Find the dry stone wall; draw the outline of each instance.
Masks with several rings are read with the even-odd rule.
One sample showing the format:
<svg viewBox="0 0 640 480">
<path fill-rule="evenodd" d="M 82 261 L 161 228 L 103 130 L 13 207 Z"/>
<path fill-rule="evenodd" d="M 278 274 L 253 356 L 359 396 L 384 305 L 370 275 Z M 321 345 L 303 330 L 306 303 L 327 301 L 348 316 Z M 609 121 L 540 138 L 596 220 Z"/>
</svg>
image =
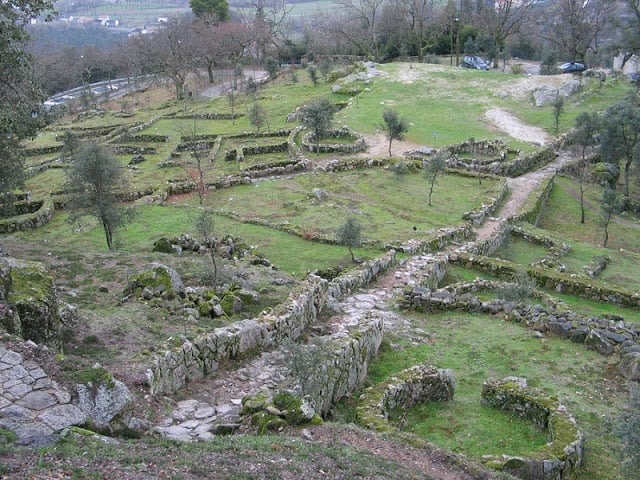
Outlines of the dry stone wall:
<svg viewBox="0 0 640 480">
<path fill-rule="evenodd" d="M 414 406 L 434 401 L 448 401 L 453 399 L 456 385 L 455 377 L 450 369 L 440 369 L 430 365 L 416 365 L 401 372 L 378 385 L 368 388 L 364 393 L 356 412 L 358 422 L 367 427 L 383 431 L 391 429 L 388 423 L 390 415 L 400 410 L 405 411 Z"/>
<path fill-rule="evenodd" d="M 525 480 L 568 480 L 574 478 L 582 463 L 584 452 L 584 435 L 578 430 L 574 417 L 567 412 L 565 407 L 555 400 L 527 387 L 525 378 L 508 377 L 500 381 L 484 382 L 482 393 L 482 402 L 488 405 L 506 411 L 530 421 L 539 427 L 548 430 L 551 440 L 543 449 L 530 458 L 523 457 L 487 455 L 483 457 L 484 463 L 493 468 L 509 473 Z"/>
<path fill-rule="evenodd" d="M 389 252 L 378 259 L 366 263 L 359 269 L 359 273 L 351 273 L 330 282 L 311 274 L 304 283 L 300 291 L 291 295 L 279 312 L 265 313 L 257 318 L 243 320 L 226 327 L 216 329 L 211 333 L 183 343 L 178 347 L 168 350 L 154 358 L 153 364 L 147 371 L 147 378 L 151 393 L 155 395 L 175 392 L 182 388 L 187 382 L 200 379 L 217 371 L 220 365 L 232 360 L 251 355 L 260 350 L 276 347 L 287 340 L 294 341 L 310 326 L 314 323 L 319 313 L 330 298 L 338 299 L 369 282 L 392 264 L 395 258 L 395 252 Z"/>
<path fill-rule="evenodd" d="M 45 199 L 41 204 L 40 208 L 34 212 L 2 219 L 0 219 L 0 234 L 14 233 L 13 232 L 39 228 L 49 223 L 53 217 L 54 211 L 54 207 L 53 202 L 49 199 Z"/>
<path fill-rule="evenodd" d="M 462 283 L 436 290 L 420 287 L 405 290 L 401 304 L 403 308 L 429 312 L 453 310 L 494 315 L 500 314 L 505 316 L 507 320 L 521 323 L 538 332 L 555 335 L 583 345 L 604 355 L 618 354 L 620 361 L 618 370 L 627 380 L 640 381 L 640 328 L 618 316 L 598 317 L 587 317 L 576 314 L 549 296 L 538 293 L 538 297 L 547 305 L 534 305 L 516 304 L 500 299 L 481 301 L 477 294 L 482 291 L 495 291 L 509 284 L 502 282 L 478 280 L 473 282 Z"/>
</svg>

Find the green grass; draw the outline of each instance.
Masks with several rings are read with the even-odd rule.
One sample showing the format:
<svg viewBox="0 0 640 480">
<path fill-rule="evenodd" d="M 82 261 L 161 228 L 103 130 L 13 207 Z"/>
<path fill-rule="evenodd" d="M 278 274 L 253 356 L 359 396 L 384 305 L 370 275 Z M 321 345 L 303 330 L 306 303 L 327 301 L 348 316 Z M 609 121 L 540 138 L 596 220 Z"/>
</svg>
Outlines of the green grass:
<svg viewBox="0 0 640 480">
<path fill-rule="evenodd" d="M 402 369 L 418 363 L 426 363 L 453 370 L 457 380 L 457 387 L 454 400 L 445 404 L 433 404 L 413 409 L 408 416 L 409 429 L 444 448 L 462 453 L 478 459 L 484 454 L 504 452 L 526 454 L 544 445 L 547 437 L 529 426 L 506 415 L 481 406 L 480 399 L 482 383 L 485 379 L 509 376 L 525 376 L 530 385 L 558 398 L 577 419 L 578 427 L 587 434 L 587 456 L 583 470 L 578 479 L 621 479 L 617 471 L 617 443 L 610 433 L 608 424 L 625 400 L 621 384 L 608 359 L 569 341 L 556 338 L 536 338 L 523 327 L 487 316 L 444 313 L 410 316 L 414 326 L 427 332 L 423 343 L 406 344 L 399 340 L 392 348 L 389 343 L 382 349 L 379 358 L 370 366 L 368 380 L 372 383 L 377 383 Z"/>
<path fill-rule="evenodd" d="M 284 224 L 308 235 L 334 239 L 336 228 L 349 217 L 355 217 L 363 226 L 362 239 L 380 244 L 398 242 L 428 235 L 436 228 L 462 223 L 463 213 L 476 207 L 496 194 L 500 182 L 487 181 L 480 185 L 470 179 L 449 175 L 442 177 L 434 190 L 433 207 L 426 206 L 426 180 L 419 174 L 406 175 L 400 180 L 396 180 L 392 173 L 384 169 L 369 169 L 365 171 L 295 176 L 289 179 L 265 180 L 252 185 L 236 187 L 232 190 L 221 190 L 208 193 L 206 202 L 215 210 L 230 212 L 247 219 L 255 219 L 272 224 Z M 324 189 L 329 194 L 326 202 L 319 202 L 311 195 L 314 188 Z"/>
<path fill-rule="evenodd" d="M 517 237 L 511 237 L 502 247 L 495 252 L 493 256 L 499 258 L 517 263 L 523 265 L 530 265 L 545 258 L 547 254 L 547 248 L 540 245 L 537 245 Z"/>
</svg>

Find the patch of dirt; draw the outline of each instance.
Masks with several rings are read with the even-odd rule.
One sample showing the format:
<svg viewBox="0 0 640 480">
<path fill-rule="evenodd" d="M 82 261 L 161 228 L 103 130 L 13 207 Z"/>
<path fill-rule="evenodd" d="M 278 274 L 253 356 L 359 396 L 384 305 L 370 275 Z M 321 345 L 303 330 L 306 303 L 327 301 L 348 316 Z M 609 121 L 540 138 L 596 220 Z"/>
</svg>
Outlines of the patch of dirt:
<svg viewBox="0 0 640 480">
<path fill-rule="evenodd" d="M 387 137 L 383 133 L 379 133 L 372 135 L 363 135 L 368 147 L 366 151 L 358 154 L 358 157 L 389 157 L 389 142 Z M 392 143 L 391 148 L 392 156 L 397 157 L 401 157 L 405 152 L 426 146 L 403 140 L 401 141 L 395 140 Z"/>
<path fill-rule="evenodd" d="M 422 471 L 430 478 L 441 480 L 491 479 L 496 478 L 492 472 L 481 471 L 467 459 L 459 457 L 452 453 L 442 451 L 431 445 L 420 448 L 413 447 L 404 442 L 384 437 L 379 434 L 349 425 L 326 423 L 319 426 L 315 426 L 302 430 L 287 432 L 293 435 L 303 435 L 315 442 L 327 443 L 336 442 L 371 452 L 375 456 L 391 460 L 405 466 Z"/>
<path fill-rule="evenodd" d="M 519 140 L 540 145 L 545 145 L 549 139 L 549 135 L 541 128 L 528 125 L 524 123 L 510 113 L 500 108 L 491 108 L 484 113 L 486 117 L 496 128 Z"/>
</svg>

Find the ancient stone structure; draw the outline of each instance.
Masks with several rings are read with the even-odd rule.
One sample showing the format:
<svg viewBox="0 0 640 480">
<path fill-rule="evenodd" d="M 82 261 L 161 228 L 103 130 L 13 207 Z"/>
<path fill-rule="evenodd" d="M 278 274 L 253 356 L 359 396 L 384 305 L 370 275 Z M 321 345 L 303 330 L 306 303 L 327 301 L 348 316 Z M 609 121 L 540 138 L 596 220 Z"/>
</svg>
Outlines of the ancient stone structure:
<svg viewBox="0 0 640 480">
<path fill-rule="evenodd" d="M 357 272 L 337 278 L 331 282 L 310 274 L 298 292 L 292 293 L 278 312 L 265 313 L 254 319 L 246 319 L 225 327 L 216 329 L 209 334 L 184 342 L 179 348 L 167 351 L 155 357 L 153 364 L 147 371 L 147 377 L 151 393 L 155 395 L 176 392 L 189 381 L 196 380 L 215 373 L 221 365 L 231 360 L 246 357 L 256 352 L 278 346 L 285 340 L 295 341 L 305 330 L 315 322 L 318 314 L 330 298 L 338 298 L 368 283 L 393 263 L 396 254 L 392 251 L 376 260 L 365 263 Z"/>
<path fill-rule="evenodd" d="M 546 396 L 540 392 L 527 388 L 526 379 L 514 377 L 508 377 L 500 381 L 489 381 L 484 383 L 482 393 L 483 403 L 508 412 L 530 421 L 535 425 L 549 432 L 550 442 L 540 451 L 530 458 L 522 457 L 486 455 L 482 461 L 487 465 L 498 470 L 505 471 L 525 480 L 568 480 L 575 477 L 576 472 L 582 463 L 584 452 L 584 435 L 578 429 L 574 418 L 567 412 L 566 408 L 555 400 Z"/>
<path fill-rule="evenodd" d="M 498 299 L 486 301 L 479 300 L 477 293 L 484 291 L 495 291 L 504 286 L 504 282 L 477 280 L 477 281 L 458 284 L 439 289 L 431 289 L 420 286 L 405 290 L 402 307 L 424 311 L 449 311 L 453 310 L 494 315 L 502 313 L 507 320 L 521 323 L 538 332 L 556 335 L 584 345 L 604 355 L 618 354 L 620 358 L 619 372 L 629 380 L 640 380 L 640 330 L 636 325 L 616 316 L 602 317 L 583 317 L 573 312 L 549 296 L 536 293 L 546 306 L 538 304 L 531 306 Z"/>
<path fill-rule="evenodd" d="M 398 410 L 405 412 L 410 408 L 417 405 L 436 401 L 440 402 L 452 400 L 455 392 L 456 382 L 452 371 L 448 369 L 442 369 L 429 365 L 415 365 L 387 379 L 386 381 L 365 390 L 356 412 L 359 423 L 369 428 L 384 431 L 390 429 L 389 420 L 392 413 L 398 414 Z"/>
<path fill-rule="evenodd" d="M 53 277 L 45 270 L 43 265 L 37 262 L 21 261 L 5 257 L 0 257 L 0 322 L 8 332 L 26 340 L 57 346 L 60 341 L 60 331 L 61 327 L 58 302 Z"/>
</svg>

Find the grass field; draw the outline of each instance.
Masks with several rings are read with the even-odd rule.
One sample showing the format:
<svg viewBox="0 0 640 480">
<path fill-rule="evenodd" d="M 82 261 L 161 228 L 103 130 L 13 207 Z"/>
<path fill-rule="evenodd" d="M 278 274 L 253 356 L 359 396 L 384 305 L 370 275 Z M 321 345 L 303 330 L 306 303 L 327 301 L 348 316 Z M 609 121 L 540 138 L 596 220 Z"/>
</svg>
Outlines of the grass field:
<svg viewBox="0 0 640 480">
<path fill-rule="evenodd" d="M 368 381 L 374 384 L 407 367 L 422 363 L 453 369 L 457 384 L 454 400 L 446 403 L 432 403 L 412 409 L 407 416 L 406 429 L 431 441 L 443 448 L 481 459 L 482 455 L 506 452 L 513 455 L 531 454 L 547 442 L 546 435 L 524 422 L 482 405 L 479 399 L 483 380 L 508 376 L 527 377 L 529 385 L 559 399 L 576 418 L 578 425 L 586 434 L 588 454 L 580 478 L 610 480 L 622 478 L 617 471 L 617 443 L 610 430 L 610 426 L 625 399 L 624 389 L 612 369 L 611 360 L 574 343 L 556 338 L 537 338 L 521 326 L 487 316 L 449 313 L 410 316 L 413 327 L 426 332 L 422 342 L 408 342 L 390 337 L 369 371 Z"/>
</svg>

